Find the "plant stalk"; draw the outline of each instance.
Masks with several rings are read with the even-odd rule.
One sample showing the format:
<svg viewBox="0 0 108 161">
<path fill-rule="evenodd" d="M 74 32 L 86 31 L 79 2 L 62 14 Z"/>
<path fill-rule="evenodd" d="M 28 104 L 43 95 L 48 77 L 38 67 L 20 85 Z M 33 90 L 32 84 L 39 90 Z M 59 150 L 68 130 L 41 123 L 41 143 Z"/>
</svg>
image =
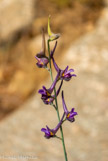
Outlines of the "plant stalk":
<svg viewBox="0 0 108 161">
<path fill-rule="evenodd" d="M 62 126 L 61 124 L 60 128 L 61 136 L 63 148 L 65 159 L 65 161 L 68 161 L 66 150 L 64 139 L 63 131 Z M 51 63 L 50 50 L 50 43 L 49 45 L 50 40 L 48 40 L 47 43 L 48 43 L 48 47 L 49 59 L 50 73 L 51 79 L 53 83 L 53 77 Z M 57 99 L 56 92 L 56 88 L 54 88 L 55 100 L 56 108 L 58 119 L 59 123 L 60 121 L 60 116 L 59 112 Z"/>
</svg>

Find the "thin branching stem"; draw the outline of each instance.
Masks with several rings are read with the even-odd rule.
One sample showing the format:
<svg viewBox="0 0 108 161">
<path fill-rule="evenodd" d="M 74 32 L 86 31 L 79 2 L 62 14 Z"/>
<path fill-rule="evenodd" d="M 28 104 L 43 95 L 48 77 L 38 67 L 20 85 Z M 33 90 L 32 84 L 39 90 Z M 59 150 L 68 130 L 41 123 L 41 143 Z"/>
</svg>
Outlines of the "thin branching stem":
<svg viewBox="0 0 108 161">
<path fill-rule="evenodd" d="M 61 138 L 63 146 L 64 155 L 65 157 L 65 161 L 68 161 L 66 150 L 64 139 L 63 131 L 62 126 L 60 126 Z M 51 79 L 53 83 L 53 77 L 51 63 L 50 50 L 50 43 L 49 45 L 50 41 L 49 39 L 47 42 L 48 43 L 48 47 L 49 59 L 50 73 Z M 56 88 L 54 88 L 55 100 L 56 110 L 57 112 L 58 120 L 60 123 L 60 116 L 59 112 L 57 99 L 56 92 Z"/>
</svg>

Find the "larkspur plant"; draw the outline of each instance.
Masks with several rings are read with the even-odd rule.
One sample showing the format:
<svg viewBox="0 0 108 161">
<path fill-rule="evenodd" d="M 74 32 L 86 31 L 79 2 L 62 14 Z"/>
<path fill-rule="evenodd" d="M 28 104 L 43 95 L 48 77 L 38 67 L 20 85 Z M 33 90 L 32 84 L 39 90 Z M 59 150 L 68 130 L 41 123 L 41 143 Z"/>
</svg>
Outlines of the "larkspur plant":
<svg viewBox="0 0 108 161">
<path fill-rule="evenodd" d="M 63 90 L 61 93 L 63 108 L 63 112 L 64 110 L 61 120 L 60 117 L 58 105 L 57 98 L 58 94 L 59 95 L 64 79 L 65 81 L 69 81 L 73 78 L 71 77 L 76 77 L 76 74 L 70 74 L 74 72 L 74 69 L 69 69 L 68 71 L 68 66 L 63 70 L 59 68 L 55 61 L 54 56 L 55 50 L 57 45 L 57 41 L 56 40 L 55 45 L 52 51 L 50 51 L 50 42 L 55 40 L 59 38 L 60 36 L 60 34 L 53 34 L 50 28 L 50 17 L 49 15 L 48 22 L 48 32 L 49 38 L 47 41 L 48 48 L 48 52 L 49 56 L 46 56 L 46 49 L 45 36 L 44 29 L 42 29 L 42 50 L 34 57 L 37 59 L 37 63 L 36 64 L 39 68 L 43 68 L 48 70 L 50 73 L 52 84 L 48 90 L 44 85 L 38 92 L 40 95 L 41 93 L 41 98 L 45 104 L 50 105 L 52 105 L 55 109 L 57 113 L 58 119 L 59 122 L 55 128 L 51 129 L 47 126 L 45 127 L 47 128 L 42 128 L 41 131 L 44 132 L 45 135 L 44 136 L 48 139 L 53 137 L 58 138 L 59 138 L 56 134 L 59 129 L 60 129 L 61 134 L 61 138 L 60 138 L 62 141 L 64 153 L 65 159 L 65 161 L 68 161 L 66 150 L 63 133 L 62 124 L 67 120 L 74 123 L 75 119 L 74 117 L 78 114 L 74 110 L 74 108 L 72 108 L 70 112 L 68 111 L 64 98 L 64 94 Z M 53 63 L 53 65 L 57 73 L 57 74 L 54 81 L 52 71 L 51 60 Z M 59 81 L 60 83 L 59 87 L 56 92 L 56 85 Z M 54 93 L 54 94 L 51 93 L 55 92 Z M 48 66 L 49 63 L 49 68 Z"/>
</svg>

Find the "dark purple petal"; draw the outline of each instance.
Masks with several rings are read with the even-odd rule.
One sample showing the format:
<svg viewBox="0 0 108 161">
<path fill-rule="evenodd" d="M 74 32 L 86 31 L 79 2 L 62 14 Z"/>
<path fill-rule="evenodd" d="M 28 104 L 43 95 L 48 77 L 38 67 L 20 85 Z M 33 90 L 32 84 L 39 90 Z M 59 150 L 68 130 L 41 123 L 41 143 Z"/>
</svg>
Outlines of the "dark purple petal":
<svg viewBox="0 0 108 161">
<path fill-rule="evenodd" d="M 72 108 L 71 111 L 73 113 L 75 108 Z"/>
<path fill-rule="evenodd" d="M 70 66 L 67 66 L 64 71 L 64 73 L 68 71 L 68 67 Z"/>
<path fill-rule="evenodd" d="M 44 85 L 42 90 L 41 88 L 38 92 L 38 93 L 46 95 L 47 94 L 47 90 L 45 86 Z"/>
<path fill-rule="evenodd" d="M 63 72 L 66 74 L 73 72 L 74 72 L 74 69 L 71 69 L 69 70 L 65 72 L 67 73 Z"/>
<path fill-rule="evenodd" d="M 45 65 L 47 65 L 49 61 L 48 58 L 44 57 L 42 58 L 41 59 L 42 63 Z"/>
<path fill-rule="evenodd" d="M 42 128 L 41 130 L 42 132 L 46 132 L 48 131 L 44 128 Z"/>
<path fill-rule="evenodd" d="M 73 112 L 72 114 L 70 111 L 70 117 L 73 117 L 77 115 L 77 112 Z"/>
<path fill-rule="evenodd" d="M 42 88 L 46 91 L 47 90 L 45 86 L 42 86 Z"/>
<path fill-rule="evenodd" d="M 69 74 L 65 73 L 62 73 L 61 78 L 62 79 L 66 81 L 69 81 L 74 75 L 76 78 L 76 75 L 74 74 L 67 73 Z"/>
<path fill-rule="evenodd" d="M 53 102 L 55 98 L 51 96 L 51 97 L 43 99 L 43 102 L 48 105 L 49 104 L 53 103 Z"/>
<path fill-rule="evenodd" d="M 52 137 L 50 135 L 50 131 L 48 129 L 42 128 L 41 131 L 45 133 L 45 137 L 48 138 Z"/>
<path fill-rule="evenodd" d="M 49 138 L 54 136 L 54 135 L 51 129 L 47 128 L 49 127 L 47 125 L 45 130 L 45 128 L 42 128 L 41 131 L 45 133 L 45 137 L 49 139 Z"/>
<path fill-rule="evenodd" d="M 72 107 L 71 112 L 74 112 L 75 108 L 73 108 Z"/>
<path fill-rule="evenodd" d="M 76 74 L 72 74 L 71 77 L 76 76 L 74 77 L 78 76 Z"/>
<path fill-rule="evenodd" d="M 68 116 L 70 117 L 66 117 L 67 120 L 71 122 L 74 122 L 75 120 L 75 118 L 73 117 Z"/>
<path fill-rule="evenodd" d="M 40 68 L 44 67 L 43 66 L 42 64 L 36 63 L 36 65 Z"/>
<path fill-rule="evenodd" d="M 74 112 L 74 108 L 72 108 L 70 113 L 71 115 L 71 116 L 75 117 L 73 116 L 78 115 L 77 112 Z"/>
<path fill-rule="evenodd" d="M 49 59 L 46 57 L 38 58 L 40 57 L 35 56 L 35 58 L 36 58 L 38 62 L 36 63 L 39 68 L 45 68 L 49 62 Z"/>
<path fill-rule="evenodd" d="M 50 130 L 50 128 L 46 125 L 47 130 L 51 131 Z"/>
<path fill-rule="evenodd" d="M 66 80 L 64 81 L 69 81 L 71 79 L 71 75 L 69 73 L 68 75 L 62 76 L 61 75 L 61 79 Z"/>
<path fill-rule="evenodd" d="M 75 120 L 74 116 L 78 115 L 77 114 L 77 112 L 74 112 L 74 108 L 72 108 L 71 112 L 69 112 L 66 116 L 67 120 L 71 121 L 69 122 L 74 122 Z"/>
<path fill-rule="evenodd" d="M 42 89 L 41 89 L 37 92 L 41 94 L 45 94 L 45 91 Z"/>
</svg>

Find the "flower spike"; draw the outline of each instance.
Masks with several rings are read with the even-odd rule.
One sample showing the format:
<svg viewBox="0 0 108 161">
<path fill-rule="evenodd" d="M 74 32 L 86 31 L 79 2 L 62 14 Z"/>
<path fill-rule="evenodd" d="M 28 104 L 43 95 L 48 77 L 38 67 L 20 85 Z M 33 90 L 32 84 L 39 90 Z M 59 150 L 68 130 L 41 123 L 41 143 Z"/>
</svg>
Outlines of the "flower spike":
<svg viewBox="0 0 108 161">
<path fill-rule="evenodd" d="M 42 29 L 42 48 L 40 52 L 36 54 L 35 58 L 36 58 L 38 62 L 36 64 L 39 68 L 43 68 L 47 67 L 47 65 L 49 61 L 48 57 L 46 57 L 45 52 L 46 54 L 46 49 L 45 36 L 44 29 Z"/>
<path fill-rule="evenodd" d="M 69 66 L 67 66 L 64 70 L 60 69 L 55 60 L 54 57 L 55 50 L 57 46 L 57 40 L 55 43 L 53 50 L 50 50 L 51 47 L 50 46 L 51 41 L 58 39 L 60 36 L 60 34 L 55 34 L 51 31 L 50 24 L 50 15 L 48 18 L 48 35 L 49 37 L 47 41 L 48 55 L 49 55 L 47 58 L 46 53 L 46 48 L 45 37 L 44 28 L 42 31 L 42 48 L 40 52 L 36 54 L 35 58 L 37 59 L 37 63 L 36 63 L 39 68 L 45 68 L 49 71 L 52 82 L 49 89 L 44 86 L 43 85 L 41 90 L 40 88 L 38 92 L 39 93 L 41 94 L 41 98 L 42 100 L 45 104 L 53 106 L 57 113 L 58 119 L 59 121 L 55 128 L 51 129 L 46 125 L 46 127 L 45 128 L 41 128 L 41 131 L 44 132 L 44 135 L 47 139 L 56 137 L 62 140 L 63 148 L 65 159 L 65 161 L 68 161 L 68 159 L 65 145 L 64 141 L 64 137 L 63 133 L 62 124 L 67 120 L 74 123 L 75 119 L 74 117 L 78 114 L 74 110 L 74 108 L 71 109 L 71 111 L 68 111 L 64 98 L 63 90 L 62 92 L 61 92 L 63 108 L 63 113 L 61 118 L 59 112 L 58 100 L 57 99 L 59 94 L 61 90 L 62 84 L 63 86 L 63 81 L 69 81 L 71 78 L 76 76 L 77 75 L 73 73 L 74 71 L 74 69 L 69 69 Z M 56 75 L 54 80 L 53 77 L 52 62 L 56 71 Z M 60 128 L 61 135 L 61 138 L 56 135 L 56 134 Z M 60 82 L 60 83 L 57 89 L 57 91 L 55 87 L 58 82 Z M 48 63 L 48 67 L 47 65 Z"/>
<path fill-rule="evenodd" d="M 41 131 L 45 133 L 45 137 L 48 139 L 55 136 L 55 135 L 59 129 L 63 121 L 65 114 L 64 112 L 63 115 L 60 121 L 57 126 L 53 129 L 50 129 L 47 125 L 45 130 L 45 128 L 42 128 Z"/>
<path fill-rule="evenodd" d="M 74 116 L 78 115 L 77 112 L 74 112 L 74 108 L 72 108 L 70 112 L 68 110 L 65 103 L 63 91 L 62 92 L 62 102 L 64 111 L 66 115 L 66 119 L 71 122 L 74 122 L 75 120 Z"/>
<path fill-rule="evenodd" d="M 48 23 L 48 30 L 49 40 L 52 41 L 58 39 L 60 36 L 59 32 L 58 34 L 54 34 L 51 30 L 50 25 L 50 18 L 51 16 L 49 14 Z"/>
</svg>

